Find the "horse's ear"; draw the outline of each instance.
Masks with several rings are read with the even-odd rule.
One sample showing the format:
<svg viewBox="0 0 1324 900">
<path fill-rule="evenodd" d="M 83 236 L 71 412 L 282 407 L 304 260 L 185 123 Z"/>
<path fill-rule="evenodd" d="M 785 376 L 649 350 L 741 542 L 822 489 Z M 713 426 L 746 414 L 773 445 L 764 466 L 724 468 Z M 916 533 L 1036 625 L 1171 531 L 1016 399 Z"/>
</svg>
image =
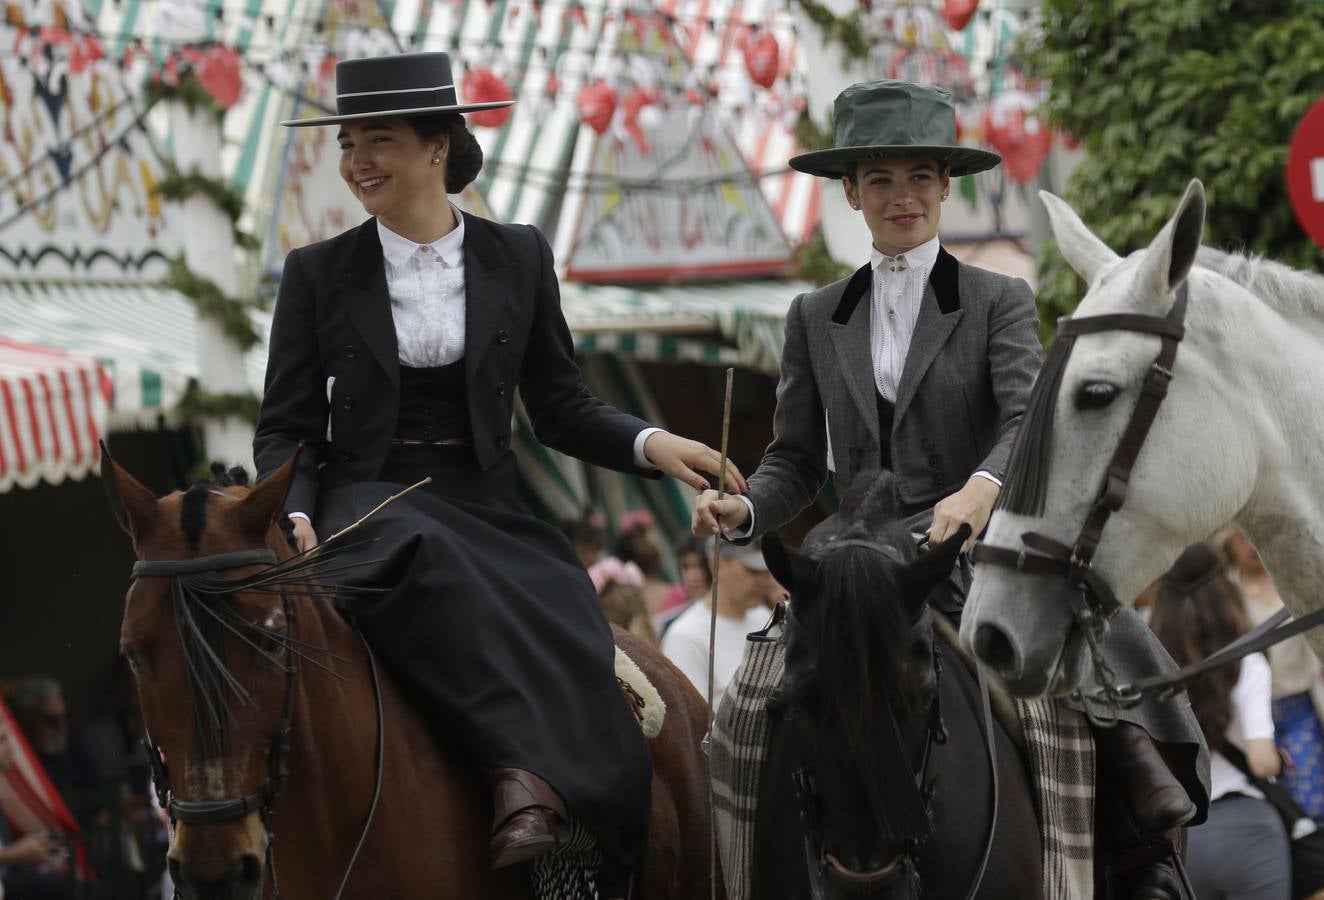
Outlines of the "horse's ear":
<svg viewBox="0 0 1324 900">
<path fill-rule="evenodd" d="M 1050 192 L 1040 190 L 1039 195 L 1046 208 L 1059 251 L 1068 263 L 1088 284 L 1092 283 L 1096 274 L 1102 267 L 1119 259 L 1116 253 L 1091 232 L 1072 208 L 1064 201 Z"/>
<path fill-rule="evenodd" d="M 1203 184 L 1197 179 L 1191 179 L 1174 215 L 1147 248 L 1139 276 L 1149 288 L 1152 296 L 1165 297 L 1187 277 L 1201 245 L 1206 209 L 1206 202 Z"/>
<path fill-rule="evenodd" d="M 251 534 L 265 534 L 274 523 L 283 510 L 285 502 L 293 482 L 302 448 L 300 446 L 283 465 L 261 480 L 239 504 L 238 513 L 241 528 Z"/>
<path fill-rule="evenodd" d="M 770 532 L 762 538 L 762 554 L 769 571 L 777 582 L 797 597 L 807 596 L 808 592 L 806 588 L 812 583 L 817 564 L 797 551 L 784 545 L 775 533 Z"/>
<path fill-rule="evenodd" d="M 932 591 L 950 576 L 959 556 L 962 545 L 970 537 L 971 527 L 967 524 L 962 524 L 955 534 L 936 546 L 931 546 L 929 550 L 902 568 L 899 575 L 900 585 L 905 602 L 917 610 Z"/>
<path fill-rule="evenodd" d="M 158 510 L 157 501 L 153 493 L 113 460 L 105 444 L 102 440 L 100 446 L 101 459 L 100 468 L 101 477 L 110 507 L 119 525 L 136 542 L 155 520 Z"/>
</svg>

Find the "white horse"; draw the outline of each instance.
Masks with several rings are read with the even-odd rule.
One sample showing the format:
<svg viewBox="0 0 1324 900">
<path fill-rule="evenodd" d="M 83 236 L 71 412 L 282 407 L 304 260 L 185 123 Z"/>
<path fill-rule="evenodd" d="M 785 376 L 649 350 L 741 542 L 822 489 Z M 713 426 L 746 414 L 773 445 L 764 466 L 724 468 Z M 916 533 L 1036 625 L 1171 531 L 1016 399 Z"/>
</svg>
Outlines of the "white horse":
<svg viewBox="0 0 1324 900">
<path fill-rule="evenodd" d="M 1188 283 L 1189 304 L 1170 389 L 1135 463 L 1125 503 L 1104 528 L 1092 571 L 1127 604 L 1172 564 L 1184 548 L 1235 521 L 1255 544 L 1291 612 L 1298 616 L 1324 604 L 1324 278 L 1273 262 L 1199 247 L 1206 212 L 1203 185 L 1193 179 L 1173 216 L 1147 248 L 1121 258 L 1097 238 L 1063 200 L 1042 192 L 1062 255 L 1089 285 L 1076 317 L 1113 313 L 1168 315 L 1178 285 Z M 1142 382 L 1158 353 L 1161 338 L 1128 330 L 1077 336 L 1055 398 L 1047 398 L 1053 421 L 1041 515 L 994 512 L 985 539 L 991 545 L 1022 549 L 1021 535 L 1032 530 L 1072 547 L 1099 492 L 1105 470 L 1136 403 Z M 997 565 L 978 565 L 961 629 L 961 641 L 1003 676 L 1012 691 L 1026 696 L 1067 693 L 1088 673 L 1089 651 L 1068 603 L 1066 579 Z M 1324 658 L 1324 630 L 1309 634 L 1314 650 Z"/>
</svg>

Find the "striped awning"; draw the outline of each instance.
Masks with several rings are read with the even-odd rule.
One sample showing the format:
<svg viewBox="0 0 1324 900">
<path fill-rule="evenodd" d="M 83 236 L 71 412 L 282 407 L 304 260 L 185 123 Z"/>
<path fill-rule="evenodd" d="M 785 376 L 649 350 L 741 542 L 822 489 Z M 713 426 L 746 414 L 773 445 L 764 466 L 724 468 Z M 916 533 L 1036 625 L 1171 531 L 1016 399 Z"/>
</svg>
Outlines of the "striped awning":
<svg viewBox="0 0 1324 900">
<path fill-rule="evenodd" d="M 107 410 L 111 391 L 109 375 L 92 359 L 0 338 L 0 494 L 16 486 L 31 487 L 41 480 L 57 485 L 66 478 L 81 479 L 99 459 L 99 441 L 106 428 Z"/>
<path fill-rule="evenodd" d="M 808 283 L 771 280 L 700 285 L 675 285 L 641 288 L 566 282 L 562 284 L 562 305 L 579 350 L 584 353 L 610 353 L 640 361 L 688 361 L 719 365 L 735 365 L 770 374 L 779 371 L 785 314 L 796 294 L 813 289 Z"/>
<path fill-rule="evenodd" d="M 172 410 L 182 397 L 190 379 L 198 377 L 196 311 L 192 301 L 175 291 L 128 283 L 88 283 L 0 280 L 0 333 L 8 338 L 97 361 L 110 386 L 107 426 L 111 431 L 153 424 L 160 412 Z M 251 350 L 246 359 L 248 383 L 256 391 L 261 391 L 266 361 L 265 342 Z M 254 308 L 249 314 L 263 338 L 269 333 L 270 315 Z"/>
</svg>

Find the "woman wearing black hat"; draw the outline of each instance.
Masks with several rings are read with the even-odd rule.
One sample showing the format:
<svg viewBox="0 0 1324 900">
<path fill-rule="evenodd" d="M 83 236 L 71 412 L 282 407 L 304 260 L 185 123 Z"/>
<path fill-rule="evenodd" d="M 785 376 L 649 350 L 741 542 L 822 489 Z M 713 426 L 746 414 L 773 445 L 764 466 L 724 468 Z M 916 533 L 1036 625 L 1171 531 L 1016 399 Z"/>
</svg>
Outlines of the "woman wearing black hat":
<svg viewBox="0 0 1324 900">
<path fill-rule="evenodd" d="M 494 867 L 517 864 L 556 847 L 573 816 L 591 830 L 619 875 L 639 865 L 646 845 L 651 777 L 646 743 L 613 675 L 613 640 L 589 579 L 564 535 L 529 515 L 516 490 L 516 458 L 509 445 L 516 387 L 542 443 L 596 465 L 647 475 L 661 470 L 702 490 L 721 465 L 716 451 L 654 428 L 601 402 L 583 385 L 560 304 L 550 247 L 534 227 L 497 224 L 457 211 L 444 195 L 460 191 L 479 173 L 483 154 L 460 114 L 510 103 L 459 104 L 445 52 L 342 61 L 337 67 L 337 115 L 282 123 L 338 126 L 341 176 L 373 219 L 341 235 L 294 251 L 287 257 L 272 327 L 270 356 L 254 451 L 260 475 L 271 472 L 304 445 L 287 505 L 301 549 L 359 518 L 403 485 L 431 477 L 431 484 L 385 509 L 366 526 L 381 540 L 369 553 L 386 560 L 351 577 L 393 590 L 359 600 L 351 614 L 448 745 L 458 746 L 487 774 L 496 806 L 491 849 Z M 729 481 L 740 491 L 744 480 L 732 470 Z"/>
</svg>

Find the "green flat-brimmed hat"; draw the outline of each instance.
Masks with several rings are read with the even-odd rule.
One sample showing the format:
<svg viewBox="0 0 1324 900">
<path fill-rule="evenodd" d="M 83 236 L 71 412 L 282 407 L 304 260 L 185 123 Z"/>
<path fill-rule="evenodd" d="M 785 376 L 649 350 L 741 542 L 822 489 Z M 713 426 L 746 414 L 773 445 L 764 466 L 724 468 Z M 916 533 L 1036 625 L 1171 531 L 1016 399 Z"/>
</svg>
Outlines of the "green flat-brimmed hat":
<svg viewBox="0 0 1324 900">
<path fill-rule="evenodd" d="M 837 179 L 854 172 L 854 164 L 865 160 L 895 157 L 928 157 L 951 166 L 951 176 L 967 175 L 996 167 L 1001 161 L 1000 155 L 991 151 L 957 145 L 955 108 L 949 91 L 935 86 L 889 80 L 853 84 L 839 94 L 834 105 L 835 134 L 832 148 L 801 154 L 789 159 L 789 165 L 800 172 Z"/>
</svg>

